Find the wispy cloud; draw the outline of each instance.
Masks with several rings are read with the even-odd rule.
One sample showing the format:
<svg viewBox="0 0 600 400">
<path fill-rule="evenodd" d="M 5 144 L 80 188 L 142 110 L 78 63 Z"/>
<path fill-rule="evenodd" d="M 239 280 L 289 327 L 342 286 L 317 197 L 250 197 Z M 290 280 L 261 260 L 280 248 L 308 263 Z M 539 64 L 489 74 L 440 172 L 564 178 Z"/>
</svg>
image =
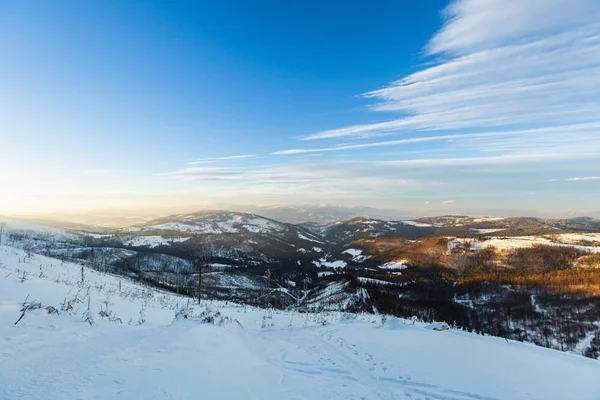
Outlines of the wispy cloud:
<svg viewBox="0 0 600 400">
<path fill-rule="evenodd" d="M 83 173 L 87 175 L 107 175 L 111 173 L 111 170 L 105 169 L 87 169 L 89 170 L 84 170 Z"/>
<path fill-rule="evenodd" d="M 214 163 L 219 161 L 223 161 L 243 159 L 257 158 L 259 156 L 255 155 L 248 154 L 244 155 L 239 155 L 219 157 L 205 158 L 200 158 L 188 163 L 188 165 L 206 164 L 210 163 Z"/>
<path fill-rule="evenodd" d="M 157 175 L 184 180 L 194 180 L 207 182 L 212 181 L 236 181 L 247 185 L 266 184 L 312 183 L 319 184 L 324 183 L 328 185 L 337 180 L 341 182 L 346 180 L 356 186 L 356 179 L 392 178 L 397 182 L 408 182 L 394 175 L 389 168 L 380 163 L 360 162 L 346 162 L 332 163 L 324 162 L 318 163 L 271 165 L 258 166 L 253 168 L 241 167 L 190 167 L 170 172 L 162 173 Z M 386 167 L 390 172 L 386 172 Z"/>
<path fill-rule="evenodd" d="M 381 123 L 357 125 L 320 132 L 304 137 L 305 140 L 354 137 L 361 138 L 396 132 L 511 126 L 523 123 L 561 124 L 586 121 L 597 121 L 600 114 L 600 97 L 596 89 L 600 84 L 600 2 L 593 0 L 457 0 L 445 10 L 446 23 L 425 47 L 426 53 L 439 59 L 436 63 L 378 90 L 363 95 L 377 101 L 372 107 L 374 111 L 397 112 L 401 114 L 401 118 Z"/>
<path fill-rule="evenodd" d="M 485 166 L 504 165 L 508 164 L 513 165 L 518 165 L 530 163 L 542 163 L 554 160 L 567 160 L 575 158 L 580 159 L 589 159 L 598 157 L 599 153 L 588 153 L 575 155 L 571 154 L 553 153 L 530 153 L 526 154 L 512 154 L 496 156 L 482 157 L 468 157 L 446 158 L 429 158 L 401 160 L 383 161 L 382 164 L 392 165 L 393 164 L 399 165 L 426 166 L 438 167 L 445 166 L 471 166 L 478 165 Z"/>
<path fill-rule="evenodd" d="M 486 144 L 491 144 L 489 149 L 500 150 L 525 150 L 529 151 L 533 148 L 538 150 L 542 148 L 563 149 L 565 145 L 571 145 L 575 144 L 571 135 L 577 135 L 580 139 L 585 138 L 586 149 L 590 151 L 591 147 L 600 150 L 600 141 L 595 140 L 600 133 L 600 122 L 588 123 L 543 128 L 512 130 L 495 132 L 455 134 L 415 137 L 403 139 L 342 145 L 320 148 L 300 148 L 275 151 L 273 155 L 290 155 L 312 153 L 330 152 L 371 148 L 397 146 L 429 142 L 438 142 L 469 143 L 474 144 L 481 150 L 485 150 Z"/>
<path fill-rule="evenodd" d="M 213 167 L 201 166 L 184 168 L 159 174 L 170 181 L 165 186 L 194 188 L 205 198 L 230 200 L 234 198 L 246 201 L 297 202 L 327 201 L 341 203 L 386 204 L 395 207 L 411 204 L 419 208 L 426 200 L 433 204 L 441 204 L 450 199 L 466 208 L 473 204 L 485 204 L 490 207 L 507 206 L 506 192 L 516 196 L 527 191 L 535 190 L 537 196 L 528 196 L 532 207 L 540 196 L 558 198 L 566 196 L 573 200 L 574 193 L 553 193 L 552 186 L 539 181 L 545 176 L 572 171 L 574 176 L 581 171 L 589 171 L 595 164 L 599 154 L 581 154 L 576 157 L 571 154 L 547 153 L 535 154 L 502 155 L 485 157 L 424 158 L 401 160 L 376 161 L 354 160 L 334 160 L 330 158 L 303 159 L 298 162 L 270 165 Z M 576 196 L 579 205 L 589 207 L 593 196 Z M 452 208 L 453 204 L 446 203 L 445 210 Z M 519 197 L 520 202 L 526 201 Z"/>
<path fill-rule="evenodd" d="M 585 177 L 574 177 L 562 179 L 557 178 L 546 180 L 550 182 L 570 181 L 587 181 L 600 180 L 600 176 L 587 176 Z"/>
<path fill-rule="evenodd" d="M 555 186 L 543 183 L 545 177 L 573 176 L 564 181 L 589 181 L 597 179 L 597 160 L 600 156 L 600 49 L 600 3 L 596 0 L 454 0 L 445 11 L 445 23 L 424 47 L 425 63 L 416 72 L 362 96 L 373 101 L 370 110 L 397 117 L 388 121 L 355 125 L 326 130 L 302 137 L 302 145 L 275 151 L 270 155 L 299 157 L 277 157 L 274 165 L 256 165 L 250 162 L 207 165 L 221 161 L 257 157 L 249 155 L 197 159 L 180 170 L 160 174 L 175 181 L 195 181 L 203 193 L 266 200 L 280 199 L 360 202 L 366 199 L 393 204 L 436 204 L 445 210 L 476 204 L 499 207 L 511 201 L 534 208 L 544 199 L 553 198 L 557 205 L 566 202 L 582 207 L 595 207 L 592 196 L 581 195 L 589 185 L 574 185 L 572 190 L 556 193 Z"/>
<path fill-rule="evenodd" d="M 216 168 L 204 167 L 191 167 L 161 174 L 159 175 L 179 181 L 194 181 L 207 192 L 217 196 L 257 197 L 270 200 L 276 199 L 280 196 L 292 196 L 298 201 L 325 199 L 347 201 L 351 199 L 380 198 L 384 194 L 381 189 L 386 188 L 386 192 L 399 196 L 421 188 L 428 183 L 399 174 L 395 168 L 380 164 L 364 162 L 342 162 L 336 163 L 322 162 L 317 163 L 273 165 L 258 166 L 253 168 L 233 167 Z"/>
<path fill-rule="evenodd" d="M 462 0 L 451 3 L 444 11 L 445 17 L 448 22 L 430 41 L 426 47 L 426 51 L 430 54 L 448 53 L 453 54 L 463 54 L 466 49 L 482 50 L 491 47 L 496 47 L 511 43 L 524 37 L 530 37 L 536 35 L 543 35 L 556 34 L 557 30 L 566 30 L 586 24 L 597 22 L 596 13 L 600 11 L 600 5 L 594 0 Z M 531 16 L 536 14 L 543 18 L 532 20 Z"/>
</svg>

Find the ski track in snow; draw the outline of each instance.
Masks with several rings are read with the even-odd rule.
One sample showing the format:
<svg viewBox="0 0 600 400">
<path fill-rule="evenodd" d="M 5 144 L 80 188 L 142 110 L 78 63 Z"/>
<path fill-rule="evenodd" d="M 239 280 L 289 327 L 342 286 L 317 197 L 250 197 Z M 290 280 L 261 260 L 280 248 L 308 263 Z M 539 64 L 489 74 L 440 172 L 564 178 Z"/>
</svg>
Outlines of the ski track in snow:
<svg viewBox="0 0 600 400">
<path fill-rule="evenodd" d="M 181 326 L 189 332 L 189 340 L 206 340 L 215 353 L 207 355 L 219 359 L 218 365 L 203 363 L 208 357 L 203 351 L 192 351 L 183 343 L 174 343 L 170 340 L 172 332 L 167 326 L 138 332 L 128 338 L 116 329 L 101 333 L 77 334 L 67 346 L 60 346 L 61 340 L 32 348 L 11 363 L 11 374 L 15 380 L 27 383 L 11 386 L 12 378 L 0 390 L 3 399 L 76 399 L 135 398 L 141 397 L 151 399 L 188 398 L 195 388 L 203 388 L 209 393 L 220 393 L 228 398 L 254 397 L 285 398 L 393 399 L 490 400 L 497 398 L 448 389 L 435 385 L 413 381 L 410 376 L 402 377 L 386 376 L 387 366 L 368 352 L 349 344 L 330 329 L 303 329 L 291 333 L 280 330 L 264 331 L 255 338 L 242 337 L 241 342 L 236 343 L 227 332 L 224 339 L 219 337 L 221 328 L 209 326 Z M 259 354 L 265 354 L 267 363 L 277 368 L 264 368 L 265 362 L 259 358 L 251 361 L 254 371 L 236 365 L 247 347 L 256 347 Z M 235 378 L 252 379 L 253 385 L 247 388 L 232 386 L 227 381 Z M 233 358 L 222 357 L 217 349 L 223 351 L 226 346 L 241 351 Z M 185 368 L 175 368 L 187 357 Z M 156 384 L 166 381 L 173 383 L 163 387 Z M 208 374 L 212 382 L 202 381 Z M 258 381 L 260 390 L 253 389 Z M 197 332 L 199 328 L 210 332 Z M 218 371 L 210 370 L 218 366 Z"/>
<path fill-rule="evenodd" d="M 342 397 L 340 387 L 324 385 L 327 390 L 318 394 L 331 398 L 346 398 L 351 399 L 358 398 L 397 399 L 401 398 L 422 399 L 464 400 L 491 400 L 495 398 L 464 392 L 460 392 L 442 388 L 435 385 L 416 382 L 409 377 L 385 377 L 388 368 L 385 363 L 377 361 L 373 355 L 353 345 L 348 345 L 344 339 L 335 335 L 336 330 L 328 330 L 330 332 L 318 334 L 318 331 L 308 332 L 296 332 L 290 337 L 295 341 L 306 342 L 305 351 L 312 362 L 294 361 L 286 351 L 281 354 L 281 363 L 277 365 L 280 369 L 317 377 L 318 381 L 329 375 L 333 375 L 339 380 L 345 382 L 342 386 L 348 393 Z"/>
</svg>

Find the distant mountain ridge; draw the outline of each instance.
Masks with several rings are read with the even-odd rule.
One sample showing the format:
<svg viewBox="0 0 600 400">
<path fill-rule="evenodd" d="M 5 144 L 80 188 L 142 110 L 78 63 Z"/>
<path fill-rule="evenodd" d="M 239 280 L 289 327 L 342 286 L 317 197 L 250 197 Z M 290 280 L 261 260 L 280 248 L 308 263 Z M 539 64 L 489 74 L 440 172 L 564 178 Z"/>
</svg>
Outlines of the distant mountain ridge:
<svg viewBox="0 0 600 400">
<path fill-rule="evenodd" d="M 286 223 L 256 214 L 215 210 L 173 215 L 119 229 L 113 229 L 60 224 L 55 228 L 45 226 L 31 225 L 31 221 L 24 223 L 9 223 L 7 230 L 13 234 L 34 239 L 29 245 L 42 249 L 52 249 L 55 255 L 62 253 L 77 257 L 87 254 L 90 248 L 97 249 L 95 256 L 101 255 L 110 263 L 143 265 L 139 260 L 147 260 L 152 254 L 161 255 L 152 265 L 162 264 L 164 269 L 172 264 L 178 267 L 189 264 L 201 252 L 210 249 L 212 262 L 222 268 L 249 268 L 258 271 L 270 268 L 291 272 L 314 271 L 323 267 L 346 268 L 378 267 L 369 260 L 366 248 L 356 247 L 360 241 L 388 238 L 402 238 L 406 240 L 418 240 L 430 237 L 468 237 L 545 235 L 549 236 L 570 232 L 577 233 L 600 232 L 600 220 L 586 217 L 567 219 L 554 219 L 527 217 L 504 218 L 451 215 L 396 221 L 359 217 L 322 225 Z M 382 263 L 394 261 L 379 258 Z M 169 261 L 163 257 L 175 257 Z M 62 243 L 58 249 L 56 243 Z"/>
<path fill-rule="evenodd" d="M 295 224 L 307 224 L 324 225 L 359 217 L 370 218 L 376 218 L 384 220 L 405 219 L 412 215 L 409 212 L 400 210 L 388 210 L 362 206 L 339 206 L 328 204 L 310 206 L 281 206 L 245 207 L 235 208 L 236 210 L 260 215 L 280 221 Z"/>
<path fill-rule="evenodd" d="M 244 205 L 221 205 L 217 208 L 190 206 L 153 209 L 126 210 L 104 210 L 84 212 L 72 212 L 42 213 L 4 218 L 15 218 L 66 227 L 86 226 L 98 229 L 117 229 L 123 227 L 145 223 L 155 219 L 163 218 L 175 215 L 192 214 L 223 209 L 235 212 L 254 214 L 286 223 L 312 225 L 326 225 L 336 222 L 349 220 L 355 218 L 371 218 L 390 221 L 421 219 L 420 215 L 440 216 L 452 214 L 485 216 L 506 218 L 525 215 L 536 218 L 559 219 L 600 218 L 600 211 L 590 212 L 582 212 L 546 213 L 533 210 L 490 209 L 473 212 L 466 210 L 430 209 L 426 212 L 411 210 L 385 209 L 363 206 L 346 206 L 327 204 L 317 204 L 315 205 L 284 205 L 266 206 Z"/>
</svg>

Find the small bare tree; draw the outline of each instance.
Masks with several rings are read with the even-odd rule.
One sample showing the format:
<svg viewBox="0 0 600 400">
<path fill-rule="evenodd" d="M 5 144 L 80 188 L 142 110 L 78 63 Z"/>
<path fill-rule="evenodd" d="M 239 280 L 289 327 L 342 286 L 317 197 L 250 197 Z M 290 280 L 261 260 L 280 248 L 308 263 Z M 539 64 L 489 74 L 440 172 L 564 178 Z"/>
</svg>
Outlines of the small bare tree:
<svg viewBox="0 0 600 400">
<path fill-rule="evenodd" d="M 271 272 L 270 268 L 267 268 L 263 277 L 265 281 L 261 297 L 264 303 L 265 308 L 270 306 L 270 302 L 269 299 L 271 292 L 271 281 L 272 279 Z"/>
<path fill-rule="evenodd" d="M 270 268 L 267 268 L 264 278 L 265 278 L 265 289 L 268 293 L 270 291 L 271 283 L 271 272 Z"/>
<path fill-rule="evenodd" d="M 30 242 L 26 242 L 23 248 L 26 253 L 26 257 L 31 260 L 33 248 L 33 244 Z"/>
<path fill-rule="evenodd" d="M 5 222 L 1 222 L 0 225 L 0 246 L 2 245 L 2 241 L 4 232 L 6 227 L 6 223 Z"/>
<path fill-rule="evenodd" d="M 207 272 L 210 272 L 211 266 L 212 252 L 212 248 L 210 243 L 204 243 L 197 252 L 193 262 L 194 269 L 198 277 L 197 282 L 197 286 L 196 291 L 198 303 L 200 305 L 203 291 L 203 283 L 206 287 L 204 276 Z"/>
</svg>

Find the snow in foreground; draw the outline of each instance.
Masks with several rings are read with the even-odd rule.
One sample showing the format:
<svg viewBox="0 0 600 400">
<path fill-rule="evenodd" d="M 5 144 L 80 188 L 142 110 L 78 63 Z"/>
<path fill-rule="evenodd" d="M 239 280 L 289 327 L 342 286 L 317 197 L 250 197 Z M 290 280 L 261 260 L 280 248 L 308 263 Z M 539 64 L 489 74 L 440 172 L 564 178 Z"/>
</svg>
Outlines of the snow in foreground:
<svg viewBox="0 0 600 400">
<path fill-rule="evenodd" d="M 479 336 L 455 330 L 434 331 L 421 324 L 389 317 L 382 326 L 382 317 L 369 315 L 314 314 L 268 311 L 218 302 L 204 304 L 196 313 L 208 308 L 228 318 L 217 317 L 214 325 L 194 320 L 174 320 L 175 310 L 187 305 L 188 299 L 151 289 L 123 280 L 119 291 L 119 278 L 86 270 L 84 288 L 79 287 L 81 267 L 37 255 L 27 259 L 22 251 L 0 246 L 0 357 L 0 399 L 269 399 L 437 399 L 441 400 L 542 399 L 600 400 L 600 362 L 579 356 L 497 338 Z M 65 299 L 78 298 L 73 310 L 52 316 L 42 309 L 30 312 L 16 325 L 22 303 L 27 299 L 60 308 Z M 113 315 L 124 323 L 101 318 L 97 313 L 108 306 Z M 86 312 L 89 297 L 94 322 L 91 327 L 81 316 Z"/>
</svg>

